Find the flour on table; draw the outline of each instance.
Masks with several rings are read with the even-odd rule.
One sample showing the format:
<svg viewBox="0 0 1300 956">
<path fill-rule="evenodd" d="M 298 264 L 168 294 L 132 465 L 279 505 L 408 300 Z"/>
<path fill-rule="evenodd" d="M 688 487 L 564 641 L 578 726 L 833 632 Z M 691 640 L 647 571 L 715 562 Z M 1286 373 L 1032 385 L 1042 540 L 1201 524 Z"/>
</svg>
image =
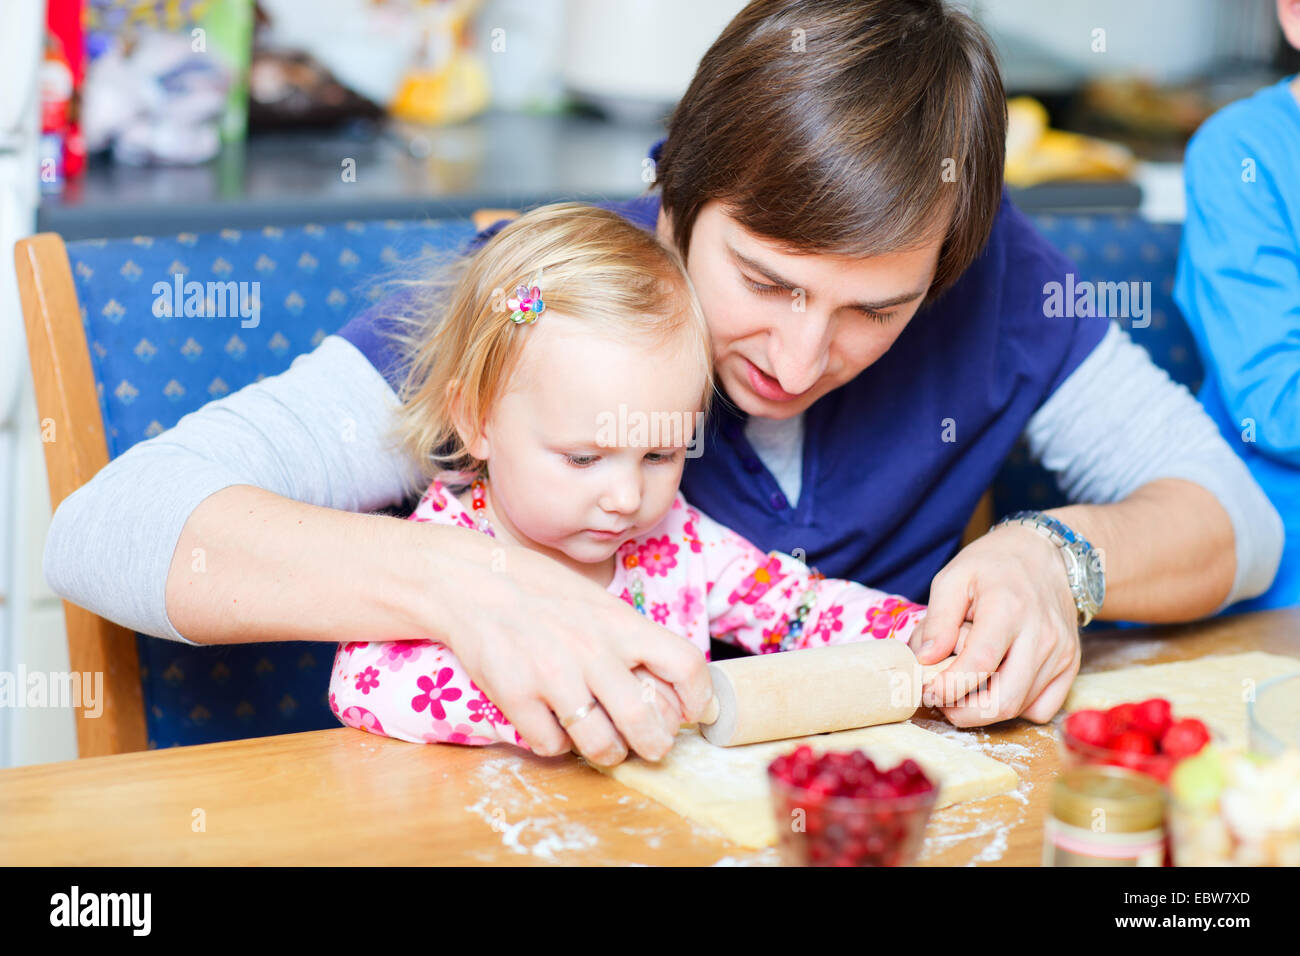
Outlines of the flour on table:
<svg viewBox="0 0 1300 956">
<path fill-rule="evenodd" d="M 922 860 L 932 852 L 946 850 L 953 846 L 972 840 L 988 842 L 971 859 L 967 865 L 999 861 L 1006 852 L 1010 831 L 1021 822 L 1022 815 L 1011 821 L 1000 821 L 996 819 L 963 816 L 939 821 L 933 819 L 928 829 Z"/>
<path fill-rule="evenodd" d="M 892 766 L 907 758 L 913 759 L 941 786 L 936 808 L 1014 789 L 1020 780 L 1013 768 L 974 750 L 907 722 L 731 748 L 713 747 L 693 728 L 681 731 L 668 755 L 657 765 L 634 757 L 606 772 L 624 784 L 652 798 L 685 817 L 714 830 L 739 845 L 752 848 L 773 846 L 778 839 L 766 768 L 774 757 L 806 743 L 816 751 L 862 749 L 882 766 Z"/>
<path fill-rule="evenodd" d="M 548 805 L 551 799 L 568 800 L 559 794 L 544 791 L 532 784 L 522 772 L 523 760 L 515 755 L 486 760 L 475 772 L 477 780 L 486 792 L 477 802 L 465 809 L 483 819 L 493 830 L 501 835 L 503 846 L 515 853 L 534 856 L 546 860 L 555 860 L 557 852 L 587 849 L 596 846 L 598 839 L 590 829 L 569 819 L 558 809 Z"/>
<path fill-rule="evenodd" d="M 1168 650 L 1167 639 L 1126 639 L 1123 643 L 1106 649 L 1102 661 L 1108 667 L 1122 666 L 1139 664 Z"/>
<path fill-rule="evenodd" d="M 1010 831 L 1024 822 L 1033 784 L 1029 778 L 1031 761 L 1038 756 L 1033 747 L 1013 742 L 996 740 L 986 728 L 957 728 L 945 720 L 913 718 L 917 725 L 974 751 L 984 754 L 1009 765 L 1020 775 L 1019 785 L 1005 794 L 1017 803 L 1013 818 L 1007 818 L 1003 809 L 991 816 L 989 804 L 981 801 L 954 806 L 934 815 L 927 828 L 926 839 L 920 858 L 921 862 L 954 847 L 976 841 L 986 844 L 964 865 L 993 862 L 1001 859 L 1008 849 Z M 1053 729 L 1036 726 L 1039 735 L 1055 740 Z"/>
<path fill-rule="evenodd" d="M 712 867 L 738 867 L 761 866 L 781 866 L 781 859 L 778 851 L 774 848 L 767 848 L 757 853 L 741 858 L 726 856 L 711 864 Z"/>
</svg>

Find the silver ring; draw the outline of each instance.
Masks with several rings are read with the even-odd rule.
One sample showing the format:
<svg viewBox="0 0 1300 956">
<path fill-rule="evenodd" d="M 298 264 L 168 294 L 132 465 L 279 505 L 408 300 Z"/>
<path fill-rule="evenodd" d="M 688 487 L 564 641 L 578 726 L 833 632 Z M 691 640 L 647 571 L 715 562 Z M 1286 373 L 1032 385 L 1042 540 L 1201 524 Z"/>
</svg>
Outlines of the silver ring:
<svg viewBox="0 0 1300 956">
<path fill-rule="evenodd" d="M 566 718 L 561 718 L 560 723 L 562 728 L 566 729 L 587 716 L 600 705 L 594 698 L 576 710 L 573 714 Z"/>
</svg>

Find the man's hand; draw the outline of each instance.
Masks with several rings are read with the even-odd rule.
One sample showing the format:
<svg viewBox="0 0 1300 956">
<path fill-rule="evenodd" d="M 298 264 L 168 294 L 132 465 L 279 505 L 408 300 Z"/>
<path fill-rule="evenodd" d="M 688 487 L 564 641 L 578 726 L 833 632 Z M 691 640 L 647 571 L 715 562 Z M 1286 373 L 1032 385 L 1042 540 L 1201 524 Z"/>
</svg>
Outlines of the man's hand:
<svg viewBox="0 0 1300 956">
<path fill-rule="evenodd" d="M 909 643 L 923 665 L 936 663 L 957 650 L 959 657 L 927 686 L 922 702 L 939 707 L 955 726 L 986 725 L 1018 716 L 1040 723 L 1049 721 L 1063 705 L 1081 661 L 1077 611 L 1069 587 L 1063 557 L 1056 545 L 1030 527 L 1009 524 L 996 529 L 968 545 L 933 579 L 927 614 Z M 959 635 L 970 621 L 959 645 Z"/>
<path fill-rule="evenodd" d="M 498 571 L 481 571 L 468 561 L 457 571 L 468 580 L 461 592 L 475 597 L 456 606 L 459 618 L 446 641 L 477 685 L 489 696 L 538 755 L 556 755 L 573 747 L 593 762 L 605 766 L 620 763 L 632 750 L 648 760 L 658 760 L 668 751 L 683 720 L 698 720 L 712 694 L 704 653 L 686 640 L 635 612 L 629 605 L 555 561 L 522 548 L 510 548 Z M 592 699 L 600 704 L 564 729 L 559 720 L 581 712 Z"/>
</svg>

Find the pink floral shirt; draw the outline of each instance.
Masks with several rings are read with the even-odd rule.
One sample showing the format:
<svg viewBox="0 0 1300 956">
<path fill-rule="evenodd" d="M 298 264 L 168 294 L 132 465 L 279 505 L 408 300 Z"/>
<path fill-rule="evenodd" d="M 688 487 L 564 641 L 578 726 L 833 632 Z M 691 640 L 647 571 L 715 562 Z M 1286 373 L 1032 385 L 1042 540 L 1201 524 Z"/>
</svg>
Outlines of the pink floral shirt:
<svg viewBox="0 0 1300 956">
<path fill-rule="evenodd" d="M 779 552 L 765 553 L 740 536 L 700 513 L 678 493 L 669 512 L 654 529 L 618 548 L 613 579 L 606 589 L 636 607 L 638 591 L 645 614 L 709 654 L 711 638 L 734 644 L 754 654 L 874 639 L 907 639 L 925 613 L 923 605 L 849 581 L 824 578 L 795 558 Z M 502 741 L 527 746 L 497 707 L 471 679 L 449 649 L 438 641 L 354 642 L 338 646 L 328 697 L 333 711 L 344 724 L 408 741 L 486 744 Z M 475 526 L 471 515 L 439 481 L 433 482 L 408 520 Z"/>
</svg>

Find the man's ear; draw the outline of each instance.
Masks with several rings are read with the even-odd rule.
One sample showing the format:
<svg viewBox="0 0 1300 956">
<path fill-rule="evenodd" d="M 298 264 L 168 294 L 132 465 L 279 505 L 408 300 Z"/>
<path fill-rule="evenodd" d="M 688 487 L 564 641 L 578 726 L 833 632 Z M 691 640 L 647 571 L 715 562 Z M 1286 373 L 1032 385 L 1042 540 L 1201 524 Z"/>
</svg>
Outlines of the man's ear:
<svg viewBox="0 0 1300 956">
<path fill-rule="evenodd" d="M 656 237 L 665 245 L 671 248 L 676 248 L 673 239 L 673 234 L 671 218 L 661 204 L 656 224 Z"/>
<path fill-rule="evenodd" d="M 452 424 L 468 453 L 478 460 L 486 460 L 489 456 L 489 444 L 481 421 L 476 428 L 465 412 L 462 390 L 458 381 L 454 380 L 447 384 L 446 389 L 447 405 Z"/>
</svg>

